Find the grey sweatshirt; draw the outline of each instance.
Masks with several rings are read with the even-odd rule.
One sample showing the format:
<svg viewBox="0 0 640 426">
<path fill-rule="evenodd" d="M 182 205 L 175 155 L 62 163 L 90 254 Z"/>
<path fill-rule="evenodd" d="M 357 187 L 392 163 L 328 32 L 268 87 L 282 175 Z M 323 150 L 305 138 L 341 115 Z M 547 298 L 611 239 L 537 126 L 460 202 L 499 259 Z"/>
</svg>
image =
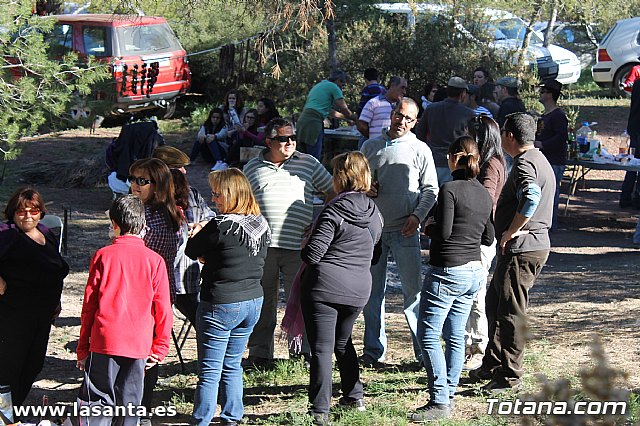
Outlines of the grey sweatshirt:
<svg viewBox="0 0 640 426">
<path fill-rule="evenodd" d="M 408 216 L 414 214 L 422 222 L 436 201 L 438 192 L 438 183 L 436 169 L 430 148 L 422 142 L 411 132 L 400 138 L 392 140 L 386 131 L 380 135 L 365 142 L 361 150 L 369 161 L 372 173 L 377 170 L 379 186 L 378 197 L 374 199 L 384 218 L 384 232 L 397 231 L 401 230 Z"/>
</svg>

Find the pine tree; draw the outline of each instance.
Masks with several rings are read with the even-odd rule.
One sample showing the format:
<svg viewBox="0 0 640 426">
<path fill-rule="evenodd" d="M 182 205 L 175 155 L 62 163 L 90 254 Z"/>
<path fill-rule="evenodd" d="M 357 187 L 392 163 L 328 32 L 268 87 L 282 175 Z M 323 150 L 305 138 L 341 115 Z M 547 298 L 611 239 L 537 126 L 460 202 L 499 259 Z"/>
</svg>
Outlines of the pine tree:
<svg viewBox="0 0 640 426">
<path fill-rule="evenodd" d="M 46 41 L 48 32 L 53 28 L 54 19 L 38 16 L 32 12 L 33 2 L 26 0 L 0 0 L 0 51 L 2 55 L 2 62 L 0 68 L 0 149 L 5 159 L 15 159 L 19 153 L 16 143 L 21 137 L 35 133 L 47 120 L 61 120 L 66 115 L 69 105 L 76 96 L 85 96 L 90 94 L 92 85 L 107 78 L 107 66 L 90 60 L 79 62 L 77 55 L 69 54 L 61 58 L 52 59 L 49 54 L 49 46 Z"/>
</svg>

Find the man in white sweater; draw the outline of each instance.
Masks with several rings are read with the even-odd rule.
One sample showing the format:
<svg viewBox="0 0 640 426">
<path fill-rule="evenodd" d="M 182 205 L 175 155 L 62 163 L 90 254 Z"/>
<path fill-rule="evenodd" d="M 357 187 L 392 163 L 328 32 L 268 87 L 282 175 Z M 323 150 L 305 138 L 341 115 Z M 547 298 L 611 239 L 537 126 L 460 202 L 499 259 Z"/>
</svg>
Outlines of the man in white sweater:
<svg viewBox="0 0 640 426">
<path fill-rule="evenodd" d="M 369 161 L 373 177 L 377 176 L 379 187 L 370 191 L 369 196 L 373 197 L 384 218 L 384 226 L 381 240 L 382 250 L 379 262 L 371 267 L 372 281 L 372 291 L 368 304 L 364 307 L 365 326 L 363 364 L 367 366 L 379 366 L 384 363 L 387 344 L 384 319 L 387 264 L 387 256 L 391 251 L 397 265 L 403 290 L 405 315 L 411 332 L 416 358 L 421 362 L 421 353 L 416 338 L 416 334 L 421 284 L 421 261 L 418 229 L 437 200 L 438 186 L 437 174 L 431 151 L 425 143 L 418 140 L 411 130 L 417 122 L 418 105 L 411 98 L 403 98 L 391 112 L 391 126 L 387 131 L 365 142 L 361 150 Z"/>
</svg>

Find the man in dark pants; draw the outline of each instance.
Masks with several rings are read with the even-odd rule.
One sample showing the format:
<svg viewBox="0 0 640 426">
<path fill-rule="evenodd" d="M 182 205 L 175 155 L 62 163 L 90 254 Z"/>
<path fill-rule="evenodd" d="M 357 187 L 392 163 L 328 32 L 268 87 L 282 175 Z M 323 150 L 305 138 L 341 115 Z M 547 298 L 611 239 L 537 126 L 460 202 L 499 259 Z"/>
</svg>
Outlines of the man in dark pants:
<svg viewBox="0 0 640 426">
<path fill-rule="evenodd" d="M 525 331 L 528 300 L 528 294 L 548 258 L 550 247 L 548 232 L 551 225 L 555 185 L 554 172 L 544 155 L 534 145 L 536 123 L 533 117 L 524 113 L 515 113 L 507 116 L 501 132 L 503 149 L 514 158 L 513 168 L 503 188 L 496 208 L 495 219 L 496 236 L 500 241 L 495 272 L 486 296 L 486 311 L 489 324 L 489 343 L 480 368 L 469 372 L 469 378 L 475 381 L 490 380 L 483 388 L 486 393 L 495 394 L 508 390 L 516 390 L 521 386 L 522 368 L 525 344 Z"/>
<path fill-rule="evenodd" d="M 640 158 L 640 84 L 634 84 L 631 97 L 630 111 L 628 120 L 627 131 L 630 137 L 630 147 L 636 149 L 635 158 Z M 621 195 L 619 203 L 620 208 L 633 207 L 640 210 L 640 173 L 637 172 L 627 171 L 621 189 Z"/>
</svg>

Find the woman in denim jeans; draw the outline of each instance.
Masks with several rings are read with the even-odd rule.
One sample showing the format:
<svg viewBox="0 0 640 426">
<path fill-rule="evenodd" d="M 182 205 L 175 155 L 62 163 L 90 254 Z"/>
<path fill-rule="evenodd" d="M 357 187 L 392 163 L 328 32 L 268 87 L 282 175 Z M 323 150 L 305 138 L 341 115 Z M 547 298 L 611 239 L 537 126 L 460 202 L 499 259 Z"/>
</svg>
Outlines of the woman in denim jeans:
<svg viewBox="0 0 640 426">
<path fill-rule="evenodd" d="M 220 397 L 221 404 L 220 421 L 226 425 L 234 425 L 240 422 L 244 413 L 242 398 L 243 390 L 241 359 L 249 337 L 260 315 L 263 298 L 261 283 L 264 263 L 271 236 L 267 221 L 261 214 L 246 177 L 237 169 L 231 168 L 210 173 L 208 178 L 213 198 L 220 215 L 202 226 L 197 223 L 184 252 L 191 258 L 203 262 L 200 301 L 197 309 L 196 322 L 198 354 L 198 381 L 194 400 L 193 423 L 199 425 L 209 425 L 216 412 L 219 386 L 223 393 Z"/>
<path fill-rule="evenodd" d="M 464 330 L 475 295 L 486 279 L 486 271 L 481 262 L 480 242 L 488 245 L 493 241 L 494 231 L 491 219 L 492 200 L 488 192 L 475 178 L 480 173 L 478 148 L 474 139 L 464 135 L 451 144 L 447 157 L 453 180 L 442 185 L 439 190 L 435 221 L 432 217 L 427 220 L 427 233 L 431 238 L 429 266 L 420 296 L 420 311 L 418 323 L 418 338 L 422 349 L 423 361 L 428 374 L 428 386 L 430 401 L 410 416 L 413 421 L 425 421 L 449 417 L 451 413 L 451 404 L 463 365 L 465 353 Z M 443 352 L 440 342 L 441 334 L 446 342 L 446 352 Z"/>
</svg>

